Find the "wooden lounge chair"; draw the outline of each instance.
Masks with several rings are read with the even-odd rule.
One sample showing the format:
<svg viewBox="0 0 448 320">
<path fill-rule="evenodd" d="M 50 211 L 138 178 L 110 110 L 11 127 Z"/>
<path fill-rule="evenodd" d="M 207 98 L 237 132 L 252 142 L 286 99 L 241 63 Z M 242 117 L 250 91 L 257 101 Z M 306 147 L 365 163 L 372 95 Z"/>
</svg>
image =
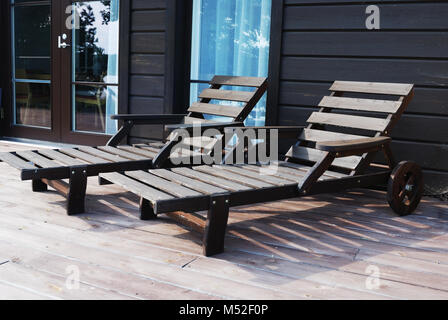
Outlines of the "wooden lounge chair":
<svg viewBox="0 0 448 320">
<path fill-rule="evenodd" d="M 247 77 L 216 76 L 210 82 L 210 88 L 204 90 L 199 96 L 200 101 L 191 105 L 186 115 L 120 115 L 112 116 L 113 119 L 123 121 L 123 125 L 116 135 L 112 137 L 106 146 L 94 147 L 82 147 L 50 150 L 46 149 L 4 153 L 0 153 L 0 160 L 21 171 L 21 180 L 32 180 L 32 189 L 36 192 L 44 192 L 50 185 L 67 198 L 67 211 L 69 215 L 85 212 L 85 198 L 88 176 L 97 176 L 101 173 L 167 167 L 171 165 L 171 150 L 180 140 L 175 140 L 164 142 L 142 144 L 134 146 L 124 145 L 119 145 L 129 134 L 132 128 L 137 125 L 164 125 L 168 132 L 180 127 L 191 131 L 196 123 L 200 123 L 202 131 L 213 128 L 221 131 L 228 126 L 242 126 L 244 121 L 267 90 L 267 78 Z M 211 153 L 214 149 L 214 145 L 221 142 L 219 137 L 194 137 L 181 142 L 186 147 L 179 152 L 180 156 L 191 158 L 196 156 L 200 157 L 204 153 Z M 207 114 L 229 118 L 227 122 L 214 122 L 203 118 Z M 209 103 L 215 100 L 242 102 L 242 107 Z M 227 86 L 231 88 L 248 87 L 250 91 L 228 90 Z M 62 179 L 69 179 L 69 183 L 62 181 Z"/>
<path fill-rule="evenodd" d="M 367 187 L 388 184 L 388 200 L 394 211 L 401 215 L 409 214 L 417 207 L 422 195 L 422 175 L 420 167 L 412 162 L 395 163 L 389 144 L 392 139 L 388 136 L 413 96 L 413 85 L 399 84 L 348 82 L 336 81 L 330 89 L 333 93 L 323 99 L 319 105 L 320 111 L 314 112 L 308 120 L 309 125 L 305 127 L 283 127 L 277 128 L 283 136 L 298 140 L 285 155 L 285 159 L 276 163 L 277 172 L 271 175 L 261 174 L 266 165 L 256 164 L 201 166 L 189 168 L 179 168 L 100 174 L 105 179 L 119 185 L 141 197 L 141 219 L 154 219 L 159 214 L 166 213 L 179 222 L 203 233 L 203 253 L 208 256 L 222 252 L 224 248 L 224 239 L 229 211 L 229 207 L 238 206 L 323 193 L 336 192 L 351 188 Z M 388 163 L 388 167 L 370 172 L 366 172 L 378 151 L 383 151 Z M 364 94 L 386 95 L 398 96 L 399 100 L 387 100 L 341 97 L 345 94 L 354 92 Z M 208 210 L 206 218 L 193 212 Z M 347 112 L 362 112 L 362 116 L 356 115 L 348 115 Z M 342 133 L 341 129 L 352 129 L 352 133 Z M 342 110 L 346 113 L 334 113 Z"/>
</svg>

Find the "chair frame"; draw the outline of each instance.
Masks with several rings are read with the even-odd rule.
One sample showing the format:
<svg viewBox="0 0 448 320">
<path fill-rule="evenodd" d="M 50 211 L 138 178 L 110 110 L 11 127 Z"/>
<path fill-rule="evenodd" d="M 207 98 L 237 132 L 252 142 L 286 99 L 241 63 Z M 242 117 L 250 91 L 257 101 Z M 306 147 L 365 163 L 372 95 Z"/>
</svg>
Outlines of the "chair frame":
<svg viewBox="0 0 448 320">
<path fill-rule="evenodd" d="M 0 153 L 0 162 L 4 162 L 21 171 L 21 180 L 32 180 L 32 191 L 37 192 L 45 192 L 50 186 L 67 198 L 67 214 L 72 215 L 85 212 L 85 201 L 87 182 L 88 177 L 97 176 L 101 173 L 119 172 L 166 167 L 172 166 L 169 158 L 171 150 L 179 141 L 175 140 L 162 143 L 163 148 L 156 150 L 130 146 L 130 150 L 119 144 L 128 137 L 132 128 L 138 125 L 164 125 L 167 133 L 177 129 L 193 130 L 199 121 L 203 130 L 216 129 L 223 133 L 224 128 L 231 126 L 244 126 L 243 122 L 267 90 L 268 83 L 267 78 L 222 76 L 214 76 L 210 83 L 210 88 L 204 90 L 199 97 L 200 101 L 190 106 L 189 114 L 169 115 L 115 115 L 111 118 L 124 123 L 119 130 L 109 141 L 106 146 L 98 147 L 80 147 L 65 149 L 20 151 L 16 152 Z M 220 105 L 210 104 L 211 100 L 239 101 L 245 103 L 241 108 L 230 107 L 233 112 L 231 116 L 228 110 Z M 215 115 L 224 115 L 231 117 L 232 121 L 221 123 L 205 120 L 203 115 L 211 112 Z M 252 92 L 229 90 L 221 90 L 224 86 L 256 88 Z M 100 178 L 100 184 L 108 183 Z M 68 184 L 61 179 L 69 179 Z"/>
<path fill-rule="evenodd" d="M 140 210 L 142 220 L 151 220 L 164 213 L 183 225 L 203 233 L 203 252 L 207 257 L 223 252 L 225 235 L 230 207 L 275 201 L 324 193 L 338 192 L 354 188 L 366 188 L 374 186 L 392 184 L 395 188 L 398 178 L 396 174 L 409 163 L 396 163 L 390 147 L 390 133 L 413 97 L 413 85 L 351 82 L 336 81 L 330 89 L 333 93 L 329 97 L 342 97 L 346 92 L 401 96 L 397 103 L 381 101 L 361 100 L 376 112 L 385 106 L 395 108 L 387 117 L 374 137 L 356 139 L 329 141 L 315 141 L 315 150 L 321 155 L 302 175 L 300 179 L 273 185 L 280 177 L 275 176 L 268 178 L 255 175 L 254 171 L 247 164 L 207 166 L 166 170 L 151 170 L 147 172 L 116 174 L 101 174 L 102 178 L 125 188 L 141 197 Z M 309 119 L 310 125 L 298 127 L 285 127 L 225 128 L 229 131 L 256 129 L 258 133 L 262 130 L 279 130 L 279 138 L 297 138 L 298 142 L 285 154 L 286 164 L 300 169 L 300 164 L 293 161 L 302 155 L 297 152 L 305 148 L 307 140 L 306 133 L 316 128 L 317 124 L 312 120 L 319 117 L 313 114 Z M 335 164 L 335 160 L 355 156 L 359 156 L 357 164 L 351 166 L 350 172 L 343 175 L 337 172 L 329 173 Z M 380 150 L 387 158 L 388 168 L 369 173 L 364 173 Z M 203 192 L 193 196 L 184 189 L 180 189 L 181 196 L 175 198 L 172 187 L 177 185 Z M 335 105 L 326 106 L 327 97 L 321 101 L 320 115 L 327 115 Z M 258 188 L 242 188 L 229 191 L 233 184 L 258 185 Z M 414 210 L 421 198 L 422 184 L 420 179 L 419 188 L 416 192 L 415 206 L 408 211 Z M 219 177 L 228 178 L 227 188 L 218 184 L 227 182 L 223 179 L 217 183 Z M 194 212 L 207 211 L 206 218 Z M 202 177 L 201 173 L 209 174 Z M 351 119 L 349 115 L 344 120 Z M 236 171 L 237 175 L 233 174 L 232 170 Z M 394 193 L 390 197 L 397 197 Z M 409 212 L 397 212 L 408 214 Z M 270 186 L 265 183 L 270 182 Z"/>
</svg>

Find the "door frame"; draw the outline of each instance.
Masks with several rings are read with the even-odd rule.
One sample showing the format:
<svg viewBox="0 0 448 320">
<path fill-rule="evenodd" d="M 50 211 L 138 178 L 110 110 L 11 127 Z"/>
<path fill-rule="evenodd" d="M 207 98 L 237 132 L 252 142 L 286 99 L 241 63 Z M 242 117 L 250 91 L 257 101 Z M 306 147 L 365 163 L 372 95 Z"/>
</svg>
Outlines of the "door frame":
<svg viewBox="0 0 448 320">
<path fill-rule="evenodd" d="M 5 54 L 8 69 L 6 73 L 8 78 L 5 82 L 4 105 L 5 118 L 4 121 L 5 126 L 4 135 L 12 137 L 41 140 L 53 142 L 60 142 L 60 132 L 61 128 L 59 119 L 61 115 L 54 106 L 57 99 L 53 93 L 57 92 L 54 85 L 58 82 L 57 75 L 54 71 L 55 65 L 59 61 L 55 43 L 51 40 L 51 85 L 50 89 L 51 95 L 50 99 L 51 107 L 51 128 L 49 129 L 32 127 L 20 125 L 13 125 L 14 102 L 12 74 L 13 76 L 13 63 L 12 48 L 13 44 L 12 31 L 12 10 L 11 1 L 9 0 L 4 2 L 5 13 L 4 18 L 7 25 L 6 45 L 5 46 L 7 52 Z M 58 17 L 55 14 L 55 6 L 52 5 L 52 1 L 48 1 L 51 5 L 52 24 L 51 31 L 51 37 L 54 38 L 56 30 L 53 26 Z"/>
<path fill-rule="evenodd" d="M 51 93 L 51 118 L 52 128 L 48 129 L 13 125 L 13 103 L 12 70 L 13 66 L 12 59 L 12 29 L 11 4 L 9 0 L 2 3 L 5 12 L 4 17 L 5 23 L 8 27 L 5 31 L 6 42 L 4 56 L 6 63 L 6 74 L 8 78 L 4 80 L 5 86 L 3 92 L 3 107 L 5 114 L 2 127 L 4 136 L 65 143 L 89 145 L 103 145 L 112 136 L 106 135 L 72 132 L 71 129 L 71 49 L 58 49 L 57 42 L 58 36 L 66 31 L 65 23 L 69 15 L 65 11 L 67 4 L 75 1 L 67 0 L 49 0 L 51 4 L 52 23 L 51 34 Z M 119 67 L 119 83 L 118 114 L 128 114 L 129 61 L 130 7 L 130 1 L 120 0 Z M 69 42 L 71 45 L 71 32 L 69 32 Z"/>
<path fill-rule="evenodd" d="M 72 46 L 65 49 L 59 49 L 61 53 L 61 61 L 62 65 L 69 65 L 71 68 L 61 68 L 61 85 L 60 89 L 61 95 L 61 139 L 63 143 L 90 145 L 104 145 L 112 136 L 93 133 L 81 132 L 76 132 L 72 131 L 72 69 Z M 128 81 L 129 59 L 129 39 L 130 17 L 130 1 L 124 0 L 120 0 L 119 41 L 119 65 L 118 69 L 119 75 L 118 96 L 118 114 L 128 113 Z M 59 1 L 61 21 L 59 26 L 60 34 L 65 33 L 68 35 L 67 43 L 72 45 L 72 30 L 66 29 L 66 20 L 70 18 L 70 14 L 67 13 L 65 8 L 75 1 L 71 0 L 63 0 Z"/>
</svg>

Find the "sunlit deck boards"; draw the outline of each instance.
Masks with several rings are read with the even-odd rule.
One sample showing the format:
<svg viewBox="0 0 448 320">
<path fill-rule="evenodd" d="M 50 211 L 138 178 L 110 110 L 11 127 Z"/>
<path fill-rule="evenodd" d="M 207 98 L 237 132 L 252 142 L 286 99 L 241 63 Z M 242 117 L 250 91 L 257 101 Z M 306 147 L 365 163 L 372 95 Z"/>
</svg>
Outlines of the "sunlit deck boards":
<svg viewBox="0 0 448 320">
<path fill-rule="evenodd" d="M 163 216 L 152 222 L 138 221 L 138 198 L 114 186 L 98 186 L 94 178 L 89 183 L 86 214 L 75 217 L 66 217 L 64 207 L 64 199 L 56 193 L 31 193 L 29 183 L 19 181 L 16 172 L 0 162 L 0 298 L 81 299 L 242 299 L 389 299 L 393 298 L 448 299 L 448 204 L 426 197 L 416 214 L 403 218 L 396 217 L 387 206 L 382 192 L 357 190 L 352 192 L 320 196 L 231 209 L 225 253 L 211 258 L 203 258 L 200 235 L 182 228 Z M 68 290 L 65 285 L 69 266 L 79 266 L 81 283 L 79 290 Z M 366 286 L 368 266 L 379 267 L 381 281 L 379 289 L 369 290 Z M 19 150 L 18 146 L 4 147 L 0 145 L 0 152 Z"/>
</svg>

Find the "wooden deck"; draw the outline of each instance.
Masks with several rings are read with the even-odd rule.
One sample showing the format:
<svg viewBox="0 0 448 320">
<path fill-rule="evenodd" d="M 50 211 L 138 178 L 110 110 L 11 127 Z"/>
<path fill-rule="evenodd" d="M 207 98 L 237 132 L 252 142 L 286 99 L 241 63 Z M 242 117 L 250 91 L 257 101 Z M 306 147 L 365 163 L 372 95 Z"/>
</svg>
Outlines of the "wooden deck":
<svg viewBox="0 0 448 320">
<path fill-rule="evenodd" d="M 143 222 L 138 219 L 138 198 L 114 186 L 98 186 L 96 179 L 89 179 L 87 203 L 88 214 L 72 217 L 65 216 L 64 199 L 54 192 L 32 194 L 29 182 L 20 182 L 18 172 L 0 162 L 0 299 L 448 299 L 448 203 L 429 198 L 425 198 L 417 213 L 405 218 L 396 217 L 387 206 L 384 192 L 358 190 L 345 193 L 319 196 L 239 208 L 231 211 L 225 253 L 211 258 L 201 256 L 200 235 L 182 228 L 163 216 L 155 222 Z M 27 147 L 0 143 L 0 151 L 30 149 Z M 69 289 L 77 270 L 79 270 L 80 287 Z M 375 277 L 372 273 L 379 272 L 379 288 Z"/>
</svg>

